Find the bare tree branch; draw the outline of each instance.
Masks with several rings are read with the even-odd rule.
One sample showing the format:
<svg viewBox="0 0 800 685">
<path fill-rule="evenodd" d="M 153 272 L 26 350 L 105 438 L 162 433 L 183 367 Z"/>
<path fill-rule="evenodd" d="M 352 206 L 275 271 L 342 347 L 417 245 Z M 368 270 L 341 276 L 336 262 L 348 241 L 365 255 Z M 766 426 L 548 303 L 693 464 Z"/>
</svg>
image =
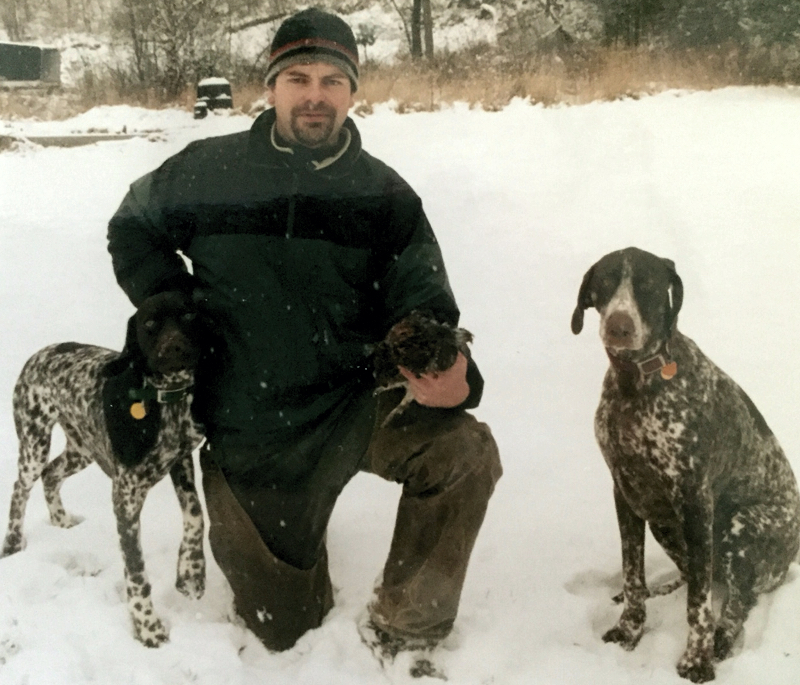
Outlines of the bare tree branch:
<svg viewBox="0 0 800 685">
<path fill-rule="evenodd" d="M 272 22 L 282 18 L 288 15 L 288 12 L 283 12 L 275 14 L 266 17 L 250 20 L 237 25 L 230 28 L 230 32 L 234 33 L 263 24 Z"/>
</svg>

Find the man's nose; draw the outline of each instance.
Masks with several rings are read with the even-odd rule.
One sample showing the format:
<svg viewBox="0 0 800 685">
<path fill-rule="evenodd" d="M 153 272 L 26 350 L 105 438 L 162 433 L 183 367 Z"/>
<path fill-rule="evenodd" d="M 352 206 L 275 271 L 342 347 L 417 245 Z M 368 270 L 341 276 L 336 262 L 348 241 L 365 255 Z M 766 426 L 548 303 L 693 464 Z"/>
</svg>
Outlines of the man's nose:
<svg viewBox="0 0 800 685">
<path fill-rule="evenodd" d="M 306 95 L 308 100 L 314 103 L 320 102 L 324 100 L 324 90 L 321 83 L 313 81 L 308 84 Z"/>
</svg>

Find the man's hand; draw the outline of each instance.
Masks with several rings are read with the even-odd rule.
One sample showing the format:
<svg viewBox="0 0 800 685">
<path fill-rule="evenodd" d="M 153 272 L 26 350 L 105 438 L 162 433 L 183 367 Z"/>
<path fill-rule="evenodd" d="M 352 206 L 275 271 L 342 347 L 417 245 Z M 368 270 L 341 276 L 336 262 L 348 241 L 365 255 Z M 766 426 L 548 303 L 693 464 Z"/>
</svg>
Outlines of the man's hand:
<svg viewBox="0 0 800 685">
<path fill-rule="evenodd" d="M 466 380 L 467 359 L 460 351 L 453 366 L 446 370 L 434 373 L 423 374 L 419 377 L 412 372 L 402 366 L 398 367 L 400 372 L 406 379 L 416 402 L 424 406 L 440 408 L 450 408 L 458 406 L 466 400 L 469 394 L 470 390 Z"/>
</svg>

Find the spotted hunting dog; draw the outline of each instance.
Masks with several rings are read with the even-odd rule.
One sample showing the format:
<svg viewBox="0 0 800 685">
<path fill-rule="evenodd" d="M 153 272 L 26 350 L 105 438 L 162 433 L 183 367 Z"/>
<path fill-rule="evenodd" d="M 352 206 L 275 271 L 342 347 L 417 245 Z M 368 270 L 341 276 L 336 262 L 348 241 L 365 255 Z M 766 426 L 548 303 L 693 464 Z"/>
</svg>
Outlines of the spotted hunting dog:
<svg viewBox="0 0 800 685">
<path fill-rule="evenodd" d="M 169 472 L 183 512 L 183 537 L 178 557 L 177 589 L 189 597 L 200 597 L 204 592 L 203 516 L 195 486 L 192 452 L 203 440 L 190 413 L 193 368 L 200 355 L 201 325 L 192 301 L 176 292 L 158 294 L 144 301 L 130 321 L 124 353 L 70 342 L 54 345 L 37 352 L 25 365 L 14 389 L 14 418 L 19 441 L 19 477 L 15 483 L 2 555 L 7 556 L 23 549 L 23 517 L 31 488 L 41 475 L 52 524 L 68 528 L 81 520 L 66 513 L 58 492 L 64 480 L 96 461 L 113 482 L 112 497 L 124 562 L 128 605 L 136 637 L 147 646 L 156 647 L 168 639 L 168 632 L 154 611 L 140 544 L 140 514 L 147 492 Z M 67 442 L 64 452 L 48 463 L 51 432 L 56 422 L 63 428 Z"/>
<path fill-rule="evenodd" d="M 677 317 L 683 301 L 683 286 L 672 262 L 633 247 L 606 255 L 589 269 L 581 283 L 571 329 L 576 334 L 582 330 L 585 309 L 594 308 L 600 313 L 600 336 L 610 361 L 595 419 L 596 439 L 613 477 L 615 501 L 622 543 L 624 607 L 619 622 L 602 637 L 629 650 L 635 647 L 644 631 L 646 588 L 644 564 L 645 524 L 676 565 L 688 587 L 688 644 L 677 668 L 681 676 L 697 683 L 714 679 L 714 661 L 728 657 L 758 594 L 771 591 L 783 582 L 800 546 L 800 497 L 795 477 L 782 449 L 757 408 L 741 388 L 703 354 L 694 342 L 677 330 Z M 712 612 L 712 579 L 723 582 L 727 595 L 718 618 Z"/>
</svg>

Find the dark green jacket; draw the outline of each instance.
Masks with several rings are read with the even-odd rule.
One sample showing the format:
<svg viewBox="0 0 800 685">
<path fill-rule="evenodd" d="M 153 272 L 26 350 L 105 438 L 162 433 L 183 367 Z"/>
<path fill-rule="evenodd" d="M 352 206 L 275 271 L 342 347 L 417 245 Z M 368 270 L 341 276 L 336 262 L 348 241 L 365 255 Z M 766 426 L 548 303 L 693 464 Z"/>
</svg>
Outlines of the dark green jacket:
<svg viewBox="0 0 800 685">
<path fill-rule="evenodd" d="M 109 245 L 116 277 L 135 306 L 152 293 L 190 283 L 201 295 L 215 321 L 219 337 L 212 358 L 201 372 L 194 404 L 211 440 L 230 445 L 282 445 L 312 428 L 353 392 L 365 390 L 373 383 L 369 346 L 384 338 L 388 328 L 413 309 L 428 309 L 445 321 L 456 323 L 459 315 L 448 281 L 438 244 L 423 211 L 420 199 L 396 172 L 361 149 L 359 132 L 350 118 L 344 126 L 350 140 L 344 153 L 318 164 L 309 149 L 283 149 L 273 136 L 274 109 L 258 116 L 250 131 L 193 142 L 153 172 L 134 182 L 109 225 Z M 469 376 L 472 393 L 465 406 L 475 406 L 479 399 L 483 380 L 472 363 Z M 189 277 L 178 250 L 192 262 L 193 276 Z"/>
</svg>

